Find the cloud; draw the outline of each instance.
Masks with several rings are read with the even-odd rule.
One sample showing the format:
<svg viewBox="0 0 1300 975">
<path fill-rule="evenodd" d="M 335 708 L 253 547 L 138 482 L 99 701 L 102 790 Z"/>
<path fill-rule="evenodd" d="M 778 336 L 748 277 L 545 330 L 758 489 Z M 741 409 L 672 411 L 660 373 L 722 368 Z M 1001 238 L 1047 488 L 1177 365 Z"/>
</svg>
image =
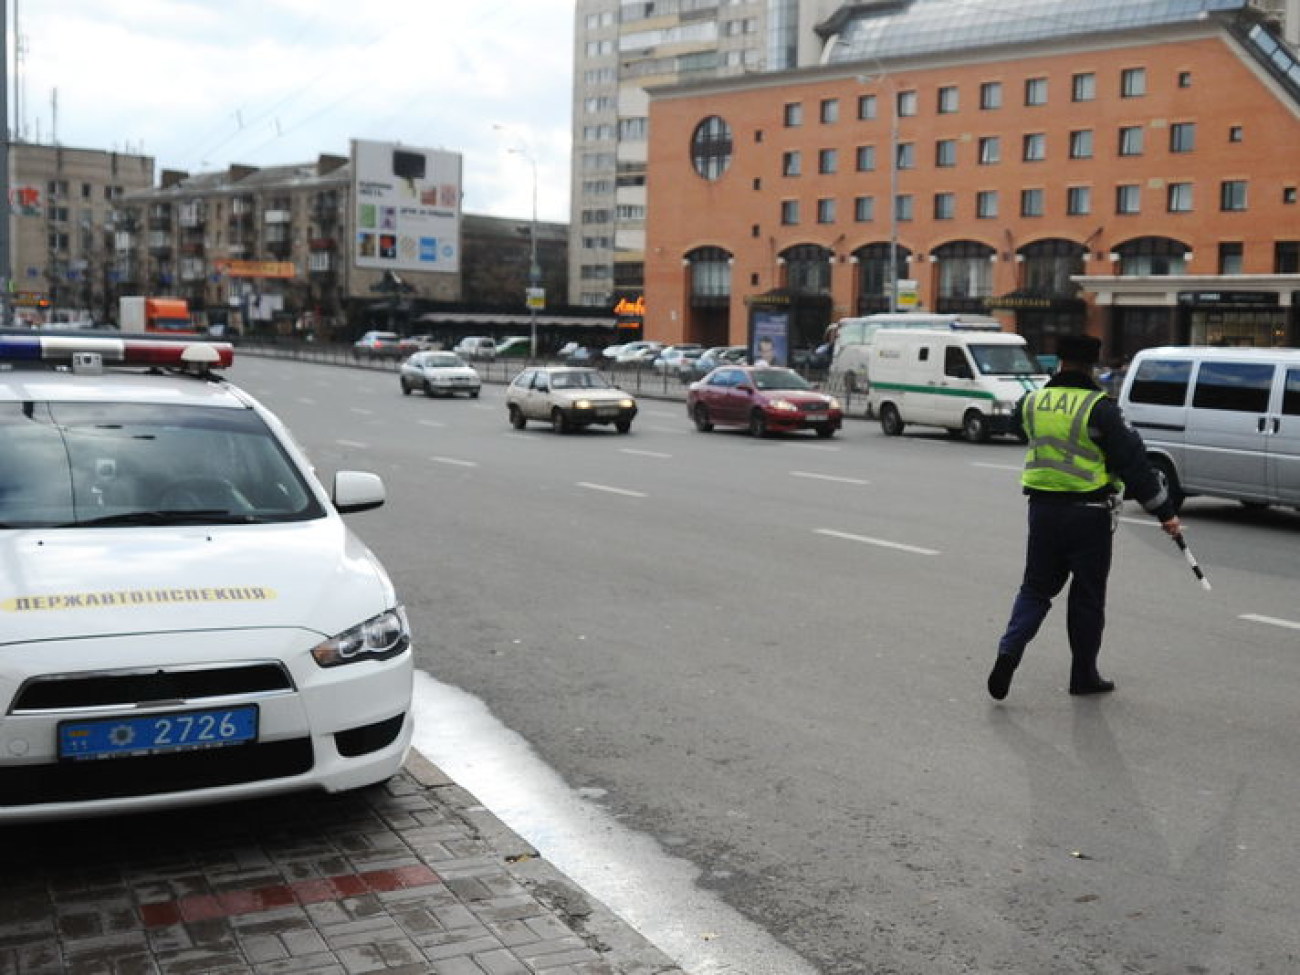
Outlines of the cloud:
<svg viewBox="0 0 1300 975">
<path fill-rule="evenodd" d="M 381 139 L 463 153 L 467 211 L 525 217 L 531 210 L 531 171 L 506 149 L 522 147 L 537 161 L 539 215 L 546 220 L 568 221 L 571 78 L 574 6 L 572 0 L 370 0 L 362 5 L 352 0 L 46 0 L 22 6 L 19 28 L 25 45 L 14 113 L 26 139 L 83 147 L 140 151 L 153 156 L 159 169 L 218 170 L 235 162 L 262 165 L 310 161 L 319 153 L 346 154 L 351 138 Z"/>
</svg>

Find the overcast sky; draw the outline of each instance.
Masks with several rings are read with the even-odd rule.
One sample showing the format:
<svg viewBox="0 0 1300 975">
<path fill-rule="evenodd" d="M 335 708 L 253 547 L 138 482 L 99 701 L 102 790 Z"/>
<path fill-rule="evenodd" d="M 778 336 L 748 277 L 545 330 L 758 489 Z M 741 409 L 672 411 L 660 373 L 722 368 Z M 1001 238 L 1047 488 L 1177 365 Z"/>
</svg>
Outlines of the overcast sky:
<svg viewBox="0 0 1300 975">
<path fill-rule="evenodd" d="M 464 211 L 526 219 L 532 212 L 532 159 L 536 161 L 539 219 L 568 222 L 574 1 L 570 0 L 5 0 L 9 21 L 9 118 L 23 139 L 80 148 L 130 150 L 155 157 L 156 167 L 197 172 L 224 169 L 232 163 L 267 165 L 313 161 L 320 152 L 347 155 L 352 137 L 460 152 L 464 163 Z M 21 58 L 14 54 L 14 37 L 24 42 Z"/>
</svg>

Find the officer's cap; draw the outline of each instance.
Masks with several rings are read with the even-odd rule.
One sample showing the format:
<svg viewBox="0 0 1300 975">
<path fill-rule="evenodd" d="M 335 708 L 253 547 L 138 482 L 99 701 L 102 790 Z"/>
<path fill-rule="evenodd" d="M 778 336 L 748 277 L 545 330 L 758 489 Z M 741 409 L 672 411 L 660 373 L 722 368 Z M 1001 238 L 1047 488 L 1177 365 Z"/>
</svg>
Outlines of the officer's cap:
<svg viewBox="0 0 1300 975">
<path fill-rule="evenodd" d="M 1101 345 L 1100 340 L 1092 336 L 1084 335 L 1067 335 L 1059 338 L 1057 345 L 1057 353 L 1061 360 L 1086 365 L 1094 365 L 1099 361 Z"/>
</svg>

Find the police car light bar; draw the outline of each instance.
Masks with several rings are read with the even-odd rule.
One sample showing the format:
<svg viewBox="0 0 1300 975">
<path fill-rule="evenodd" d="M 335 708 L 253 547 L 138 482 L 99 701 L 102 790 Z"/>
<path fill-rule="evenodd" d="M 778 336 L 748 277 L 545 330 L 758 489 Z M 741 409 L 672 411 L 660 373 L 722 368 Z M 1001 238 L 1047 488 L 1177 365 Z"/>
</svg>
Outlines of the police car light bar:
<svg viewBox="0 0 1300 975">
<path fill-rule="evenodd" d="M 226 342 L 187 342 L 168 340 L 57 335 L 0 334 L 0 362 L 41 361 L 59 364 L 72 364 L 78 354 L 97 354 L 105 364 L 183 368 L 189 366 L 206 366 L 210 368 L 229 368 L 233 361 L 233 346 Z"/>
</svg>

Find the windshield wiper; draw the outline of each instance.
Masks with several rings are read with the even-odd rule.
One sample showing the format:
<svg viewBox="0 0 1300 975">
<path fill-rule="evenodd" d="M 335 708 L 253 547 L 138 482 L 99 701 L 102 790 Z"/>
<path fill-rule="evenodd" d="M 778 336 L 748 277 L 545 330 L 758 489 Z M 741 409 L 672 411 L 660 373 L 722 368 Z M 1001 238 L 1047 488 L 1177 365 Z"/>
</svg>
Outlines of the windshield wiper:
<svg viewBox="0 0 1300 975">
<path fill-rule="evenodd" d="M 146 510 L 120 513 L 66 523 L 59 527 L 84 527 L 126 525 L 214 524 L 244 524 L 261 523 L 265 520 L 253 515 L 232 512 L 226 509 L 176 509 L 172 510 Z"/>
</svg>

